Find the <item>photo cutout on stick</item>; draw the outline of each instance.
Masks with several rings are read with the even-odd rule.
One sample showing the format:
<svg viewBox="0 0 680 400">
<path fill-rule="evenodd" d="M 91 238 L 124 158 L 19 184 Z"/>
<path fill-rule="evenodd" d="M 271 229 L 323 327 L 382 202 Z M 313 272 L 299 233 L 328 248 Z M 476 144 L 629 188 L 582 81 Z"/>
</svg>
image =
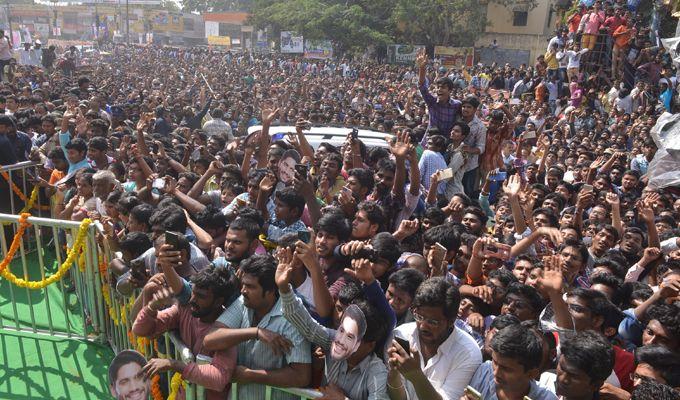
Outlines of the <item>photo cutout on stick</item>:
<svg viewBox="0 0 680 400">
<path fill-rule="evenodd" d="M 278 170 L 280 179 L 283 183 L 288 184 L 292 181 L 295 176 L 295 165 L 299 163 L 301 158 L 299 153 L 295 150 L 290 149 L 285 151 L 281 159 L 278 164 Z"/>
<path fill-rule="evenodd" d="M 147 361 L 141 353 L 133 350 L 124 350 L 116 355 L 109 366 L 109 376 L 110 392 L 114 399 L 119 400 L 145 400 L 149 399 L 150 387 L 150 380 L 146 379 L 142 368 L 147 364 Z"/>
<path fill-rule="evenodd" d="M 357 305 L 353 304 L 345 308 L 341 321 L 331 345 L 331 357 L 336 360 L 341 360 L 349 358 L 359 347 L 366 332 L 367 324 L 364 314 Z"/>
</svg>

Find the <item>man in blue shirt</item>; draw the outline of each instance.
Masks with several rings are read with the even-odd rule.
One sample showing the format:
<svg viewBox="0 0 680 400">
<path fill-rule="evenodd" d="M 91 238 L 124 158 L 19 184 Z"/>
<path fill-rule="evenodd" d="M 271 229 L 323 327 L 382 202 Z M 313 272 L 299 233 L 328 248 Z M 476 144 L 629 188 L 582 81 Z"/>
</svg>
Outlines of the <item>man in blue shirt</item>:
<svg viewBox="0 0 680 400">
<path fill-rule="evenodd" d="M 489 400 L 496 400 L 500 398 L 521 398 L 525 396 L 535 400 L 557 400 L 555 394 L 539 386 L 534 379 L 539 375 L 539 368 L 543 355 L 543 341 L 538 335 L 528 328 L 520 324 L 513 324 L 502 329 L 496 333 L 491 341 L 492 353 L 492 360 L 481 364 L 473 376 L 469 386 L 481 394 L 481 398 Z M 468 395 L 466 390 L 467 399 L 475 398 Z"/>
</svg>

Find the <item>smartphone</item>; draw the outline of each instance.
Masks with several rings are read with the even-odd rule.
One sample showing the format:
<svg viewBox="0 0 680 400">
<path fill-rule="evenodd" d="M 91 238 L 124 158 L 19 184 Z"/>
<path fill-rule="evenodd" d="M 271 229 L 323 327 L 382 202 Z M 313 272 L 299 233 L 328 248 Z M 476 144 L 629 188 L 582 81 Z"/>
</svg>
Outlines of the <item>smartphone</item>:
<svg viewBox="0 0 680 400">
<path fill-rule="evenodd" d="M 311 233 L 308 231 L 297 231 L 298 240 L 299 240 L 307 244 L 310 242 L 311 238 Z"/>
<path fill-rule="evenodd" d="M 445 255 L 447 251 L 447 250 L 443 245 L 438 242 L 437 241 L 434 245 L 434 246 L 436 250 L 437 251 Z"/>
<path fill-rule="evenodd" d="M 503 171 L 504 172 L 499 172 L 490 176 L 490 180 L 493 181 L 503 181 L 507 179 L 507 172 Z"/>
<path fill-rule="evenodd" d="M 582 191 L 585 192 L 593 192 L 594 190 L 593 186 L 589 184 L 584 184 L 582 187 Z"/>
<path fill-rule="evenodd" d="M 351 132 L 351 136 L 353 140 L 357 140 L 358 138 L 358 130 L 355 128 L 353 128 Z"/>
<path fill-rule="evenodd" d="M 440 180 L 445 180 L 453 178 L 454 174 L 454 170 L 452 168 L 448 168 L 443 170 L 442 170 L 440 174 Z"/>
<path fill-rule="evenodd" d="M 172 247 L 176 249 L 180 246 L 178 244 L 179 238 L 178 234 L 174 232 L 165 232 L 165 243 L 172 246 Z"/>
<path fill-rule="evenodd" d="M 465 394 L 468 399 L 481 400 L 482 400 L 482 398 L 481 393 L 472 387 L 471 386 L 467 386 L 464 391 Z"/>
<path fill-rule="evenodd" d="M 147 278 L 147 272 L 145 262 L 143 258 L 137 258 L 130 261 L 130 273 L 132 277 L 136 280 L 144 282 Z"/>
<path fill-rule="evenodd" d="M 510 252 L 511 246 L 505 244 L 499 243 L 495 243 L 490 245 L 486 244 L 484 245 L 483 254 L 488 257 L 492 257 L 505 261 L 509 260 L 510 256 Z"/>
<path fill-rule="evenodd" d="M 308 171 L 309 169 L 307 164 L 296 164 L 294 167 L 295 170 L 301 177 L 306 179 L 308 175 Z"/>
<path fill-rule="evenodd" d="M 394 339 L 406 352 L 408 354 L 410 354 L 410 343 L 408 340 L 395 336 Z"/>
</svg>

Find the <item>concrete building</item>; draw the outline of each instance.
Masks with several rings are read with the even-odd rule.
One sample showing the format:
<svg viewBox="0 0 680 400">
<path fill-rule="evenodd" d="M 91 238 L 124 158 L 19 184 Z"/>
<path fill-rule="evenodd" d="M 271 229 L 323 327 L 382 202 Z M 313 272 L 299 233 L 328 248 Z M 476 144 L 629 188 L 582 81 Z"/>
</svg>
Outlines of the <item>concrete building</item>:
<svg viewBox="0 0 680 400">
<path fill-rule="evenodd" d="M 485 32 L 475 43 L 480 61 L 486 63 L 495 61 L 501 63 L 508 62 L 513 65 L 518 65 L 522 63 L 533 64 L 537 56 L 545 53 L 548 40 L 553 36 L 557 14 L 554 0 L 535 0 L 535 7 L 530 6 L 531 0 L 516 0 L 512 6 L 506 6 L 487 0 L 480 1 L 487 9 L 487 17 L 488 25 Z"/>
</svg>

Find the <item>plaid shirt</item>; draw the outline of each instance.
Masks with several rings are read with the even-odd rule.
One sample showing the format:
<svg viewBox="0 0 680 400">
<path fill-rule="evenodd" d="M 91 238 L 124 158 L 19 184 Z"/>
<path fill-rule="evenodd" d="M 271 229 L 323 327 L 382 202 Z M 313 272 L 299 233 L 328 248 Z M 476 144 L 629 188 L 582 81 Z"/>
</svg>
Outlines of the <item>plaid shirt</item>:
<svg viewBox="0 0 680 400">
<path fill-rule="evenodd" d="M 429 92 L 429 86 L 427 80 L 420 88 L 420 92 L 428 107 L 429 117 L 429 123 L 428 128 L 436 127 L 440 130 L 440 134 L 447 138 L 449 137 L 451 129 L 459 114 L 461 107 L 461 102 L 450 98 L 448 102 L 443 103 L 439 103 L 435 97 Z M 421 142 L 422 147 L 426 147 L 428 135 L 426 132 Z"/>
</svg>

